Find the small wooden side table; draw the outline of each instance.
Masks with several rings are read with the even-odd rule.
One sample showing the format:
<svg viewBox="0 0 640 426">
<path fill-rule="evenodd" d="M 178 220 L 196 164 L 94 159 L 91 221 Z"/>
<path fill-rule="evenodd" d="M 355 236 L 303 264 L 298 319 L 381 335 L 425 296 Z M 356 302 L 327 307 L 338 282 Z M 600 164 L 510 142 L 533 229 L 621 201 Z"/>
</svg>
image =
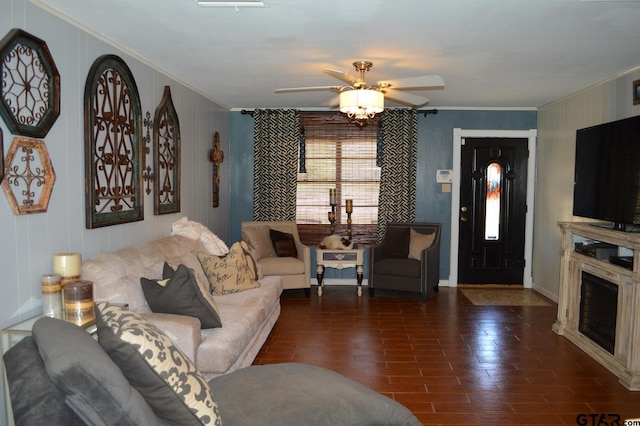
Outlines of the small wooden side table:
<svg viewBox="0 0 640 426">
<path fill-rule="evenodd" d="M 362 295 L 363 268 L 364 248 L 362 245 L 354 245 L 352 249 L 342 249 L 336 250 L 316 248 L 317 282 L 318 280 L 318 296 L 322 296 L 323 290 L 323 281 L 324 271 L 326 267 L 338 269 L 349 268 L 356 268 L 357 292 L 358 296 Z"/>
</svg>

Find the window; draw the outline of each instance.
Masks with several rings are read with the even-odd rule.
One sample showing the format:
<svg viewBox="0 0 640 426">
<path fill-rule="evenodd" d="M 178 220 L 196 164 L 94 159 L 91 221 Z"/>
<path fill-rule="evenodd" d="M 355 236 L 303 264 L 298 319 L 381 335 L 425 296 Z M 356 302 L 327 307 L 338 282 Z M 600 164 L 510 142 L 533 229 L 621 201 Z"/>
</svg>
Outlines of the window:
<svg viewBox="0 0 640 426">
<path fill-rule="evenodd" d="M 317 244 L 329 231 L 328 213 L 331 209 L 329 201 L 329 190 L 335 188 L 337 196 L 336 221 L 338 233 L 346 234 L 347 216 L 345 212 L 345 200 L 353 199 L 352 232 L 355 241 L 361 243 L 374 241 L 377 227 L 379 185 L 380 181 L 380 168 L 376 166 L 376 154 L 378 123 L 377 119 L 364 128 L 358 128 L 337 114 L 309 114 L 301 113 L 301 123 L 304 129 L 306 142 L 305 157 L 306 173 L 298 173 L 297 188 L 297 208 L 296 217 L 302 241 L 308 244 Z"/>
<path fill-rule="evenodd" d="M 501 183 L 502 167 L 497 163 L 491 163 L 487 168 L 486 174 L 487 174 L 486 202 L 485 219 L 485 240 L 499 240 L 501 200 Z"/>
</svg>

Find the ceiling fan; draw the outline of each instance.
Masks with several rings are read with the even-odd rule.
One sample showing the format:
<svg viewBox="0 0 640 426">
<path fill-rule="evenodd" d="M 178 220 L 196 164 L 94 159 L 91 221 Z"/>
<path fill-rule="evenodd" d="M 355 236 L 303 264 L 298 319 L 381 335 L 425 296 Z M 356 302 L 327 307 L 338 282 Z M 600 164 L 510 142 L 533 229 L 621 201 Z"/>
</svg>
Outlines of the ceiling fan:
<svg viewBox="0 0 640 426">
<path fill-rule="evenodd" d="M 274 93 L 285 93 L 311 91 L 331 91 L 339 93 L 339 103 L 340 111 L 347 114 L 348 118 L 360 126 L 364 126 L 373 117 L 384 109 L 384 98 L 407 106 L 416 107 L 425 105 L 429 102 L 428 98 L 405 92 L 402 90 L 429 89 L 444 89 L 444 81 L 439 75 L 430 75 L 379 81 L 374 85 L 368 85 L 364 78 L 365 73 L 369 71 L 373 65 L 370 61 L 355 61 L 352 66 L 359 72 L 358 78 L 343 71 L 325 68 L 323 72 L 348 84 L 347 86 L 319 86 L 284 88 L 276 89 Z M 334 100 L 332 106 L 339 104 Z"/>
</svg>

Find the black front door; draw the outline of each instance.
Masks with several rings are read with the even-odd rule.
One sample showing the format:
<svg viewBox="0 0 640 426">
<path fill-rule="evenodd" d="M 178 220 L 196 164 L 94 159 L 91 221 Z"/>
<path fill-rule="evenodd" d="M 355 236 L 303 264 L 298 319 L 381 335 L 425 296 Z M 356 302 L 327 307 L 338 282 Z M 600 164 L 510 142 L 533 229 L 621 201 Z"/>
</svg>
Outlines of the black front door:
<svg viewBox="0 0 640 426">
<path fill-rule="evenodd" d="M 528 140 L 520 138 L 465 138 L 461 150 L 461 169 L 458 277 L 459 284 L 523 284 L 527 177 Z"/>
</svg>

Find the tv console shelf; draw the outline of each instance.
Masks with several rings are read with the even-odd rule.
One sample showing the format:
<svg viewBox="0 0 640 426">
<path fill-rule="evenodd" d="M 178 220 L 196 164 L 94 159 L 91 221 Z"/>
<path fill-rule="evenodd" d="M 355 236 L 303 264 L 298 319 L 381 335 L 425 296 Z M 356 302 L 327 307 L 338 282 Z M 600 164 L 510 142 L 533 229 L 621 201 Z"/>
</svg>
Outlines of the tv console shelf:
<svg viewBox="0 0 640 426">
<path fill-rule="evenodd" d="M 554 332 L 565 337 L 618 377 L 620 383 L 629 390 L 640 391 L 640 234 L 611 230 L 583 222 L 560 222 L 561 236 L 561 258 L 558 309 L 557 319 L 552 328 Z M 579 331 L 581 287 L 583 271 L 603 279 L 617 286 L 617 308 L 615 330 L 615 342 L 613 354 Z M 606 259 L 599 259 L 574 250 L 575 242 L 581 239 L 587 239 L 607 243 L 633 250 L 633 268 L 630 269 L 613 264 Z"/>
</svg>

